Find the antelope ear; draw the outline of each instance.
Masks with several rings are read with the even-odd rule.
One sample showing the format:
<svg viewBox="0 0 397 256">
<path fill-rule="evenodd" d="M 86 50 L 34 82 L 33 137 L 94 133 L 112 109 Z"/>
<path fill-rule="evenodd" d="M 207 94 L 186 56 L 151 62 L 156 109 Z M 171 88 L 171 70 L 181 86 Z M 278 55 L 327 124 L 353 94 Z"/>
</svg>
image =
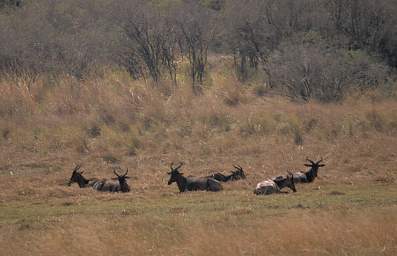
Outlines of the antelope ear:
<svg viewBox="0 0 397 256">
<path fill-rule="evenodd" d="M 119 179 L 114 177 L 112 178 L 110 179 L 112 180 L 117 180 Z"/>
<path fill-rule="evenodd" d="M 173 173 L 171 172 L 167 172 L 167 174 L 171 175 Z"/>
<path fill-rule="evenodd" d="M 185 174 L 181 172 L 178 174 L 182 175 Z"/>
<path fill-rule="evenodd" d="M 308 164 L 304 164 L 304 166 L 308 167 L 312 167 L 312 165 Z"/>
<path fill-rule="evenodd" d="M 319 167 L 324 167 L 326 165 L 324 164 L 320 164 Z"/>
<path fill-rule="evenodd" d="M 132 177 L 127 176 L 123 177 L 126 179 L 130 179 Z"/>
</svg>

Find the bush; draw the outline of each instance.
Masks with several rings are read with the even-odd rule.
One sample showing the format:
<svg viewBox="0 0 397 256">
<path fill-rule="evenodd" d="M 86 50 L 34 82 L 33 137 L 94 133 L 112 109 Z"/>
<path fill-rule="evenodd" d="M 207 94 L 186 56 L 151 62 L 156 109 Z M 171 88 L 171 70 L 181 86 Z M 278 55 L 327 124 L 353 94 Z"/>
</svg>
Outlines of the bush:
<svg viewBox="0 0 397 256">
<path fill-rule="evenodd" d="M 341 100 L 349 90 L 356 89 L 362 90 L 371 88 L 372 89 L 384 85 L 388 78 L 388 67 L 382 63 L 377 62 L 365 53 L 361 51 L 351 51 L 336 49 L 322 43 L 297 43 L 292 41 L 288 41 L 280 45 L 277 51 L 273 52 L 270 58 L 269 64 L 269 68 L 271 75 L 271 83 L 280 91 L 285 94 L 294 98 L 302 99 L 306 101 L 313 98 L 324 102 L 337 101 Z"/>
<path fill-rule="evenodd" d="M 52 76 L 61 74 L 73 77 L 80 81 L 88 79 L 89 75 L 109 67 L 125 69 L 135 79 L 153 79 L 157 87 L 164 88 L 166 84 L 159 80 L 168 79 L 174 87 L 183 81 L 184 66 L 189 75 L 195 94 L 201 95 L 210 76 L 208 60 L 216 62 L 220 58 L 213 58 L 214 53 L 233 58 L 234 69 L 239 80 L 246 82 L 263 75 L 266 85 L 292 97 L 306 100 L 313 98 L 326 102 L 341 100 L 350 89 L 364 90 L 382 85 L 390 74 L 388 66 L 394 69 L 397 65 L 397 43 L 396 23 L 397 1 L 389 0 L 370 1 L 320 0 L 285 1 L 263 0 L 199 0 L 180 1 L 106 0 L 23 1 L 21 8 L 5 7 L 17 4 L 18 0 L 2 0 L 0 4 L 0 75 L 11 73 L 15 75 L 36 78 L 41 74 Z M 226 99 L 226 104 L 235 105 L 239 103 L 238 92 Z M 263 95 L 267 88 L 256 87 L 256 95 Z"/>
</svg>

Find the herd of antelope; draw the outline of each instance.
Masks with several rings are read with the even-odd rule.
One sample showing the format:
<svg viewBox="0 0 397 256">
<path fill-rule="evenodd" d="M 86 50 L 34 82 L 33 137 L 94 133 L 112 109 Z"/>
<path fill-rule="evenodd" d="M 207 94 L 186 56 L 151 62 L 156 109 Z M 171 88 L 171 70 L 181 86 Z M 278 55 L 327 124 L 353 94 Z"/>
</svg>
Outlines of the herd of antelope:
<svg viewBox="0 0 397 256">
<path fill-rule="evenodd" d="M 219 172 L 203 177 L 184 176 L 184 173 L 179 172 L 184 163 L 179 163 L 176 167 L 172 162 L 170 168 L 168 186 L 175 182 L 177 185 L 180 192 L 203 190 L 217 192 L 223 189 L 221 182 L 225 182 L 238 180 L 246 178 L 245 172 L 241 166 L 237 165 L 233 165 L 234 169 L 229 175 L 225 175 Z M 288 193 L 281 190 L 287 187 L 296 193 L 295 183 L 310 183 L 314 181 L 317 176 L 319 168 L 326 165 L 322 163 L 323 159 L 317 161 L 313 161 L 309 159 L 305 159 L 309 162 L 303 165 L 309 168 L 306 172 L 301 171 L 293 172 L 289 172 L 285 175 L 278 176 L 266 179 L 258 183 L 254 191 L 254 194 L 259 195 L 266 195 L 276 193 Z M 83 176 L 83 171 L 81 171 L 81 165 L 77 165 L 74 169 L 71 177 L 68 183 L 69 187 L 73 183 L 77 183 L 80 188 L 91 187 L 97 191 L 112 192 L 130 192 L 130 187 L 127 182 L 128 176 L 128 169 L 126 169 L 125 174 L 120 174 L 115 168 L 113 171 L 116 177 L 112 178 L 118 182 L 110 182 L 105 179 L 88 179 Z"/>
</svg>

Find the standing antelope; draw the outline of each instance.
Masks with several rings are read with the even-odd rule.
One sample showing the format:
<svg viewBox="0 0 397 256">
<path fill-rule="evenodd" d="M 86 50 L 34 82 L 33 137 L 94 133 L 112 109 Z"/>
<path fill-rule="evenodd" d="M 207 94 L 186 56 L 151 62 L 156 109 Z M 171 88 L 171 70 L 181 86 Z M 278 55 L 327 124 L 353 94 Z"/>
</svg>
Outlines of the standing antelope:
<svg viewBox="0 0 397 256">
<path fill-rule="evenodd" d="M 258 183 L 254 192 L 257 195 L 266 195 L 274 193 L 282 193 L 281 188 L 282 190 L 285 186 L 286 187 L 290 188 L 293 192 L 296 192 L 296 190 L 294 182 L 294 176 L 288 174 L 285 178 L 281 176 L 276 179 L 268 179 Z"/>
<path fill-rule="evenodd" d="M 173 166 L 172 162 L 170 166 L 171 171 L 169 172 L 170 178 L 168 182 L 168 185 L 170 185 L 174 182 L 176 182 L 180 192 L 190 191 L 203 190 L 211 191 L 215 192 L 219 191 L 223 189 L 219 181 L 216 180 L 212 178 L 204 177 L 184 177 L 182 173 L 178 171 L 182 167 L 183 163 L 181 163 L 176 167 Z"/>
</svg>

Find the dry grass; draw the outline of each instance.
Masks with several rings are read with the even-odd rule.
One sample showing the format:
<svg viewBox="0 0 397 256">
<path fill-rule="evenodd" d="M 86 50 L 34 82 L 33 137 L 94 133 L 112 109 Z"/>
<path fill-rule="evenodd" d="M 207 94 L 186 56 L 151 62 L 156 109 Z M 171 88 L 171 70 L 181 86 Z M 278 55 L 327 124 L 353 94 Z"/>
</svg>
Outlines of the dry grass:
<svg viewBox="0 0 397 256">
<path fill-rule="evenodd" d="M 272 255 L 393 255 L 397 252 L 396 241 L 397 235 L 396 220 L 397 206 L 395 186 L 380 186 L 322 185 L 322 190 L 314 190 L 314 184 L 301 188 L 299 193 L 291 195 L 278 195 L 270 197 L 256 197 L 248 190 L 229 190 L 219 193 L 208 193 L 202 192 L 183 194 L 167 192 L 173 189 L 163 189 L 162 194 L 135 191 L 131 194 L 119 195 L 102 194 L 91 190 L 69 189 L 69 195 L 58 198 L 48 197 L 45 202 L 41 200 L 30 202 L 16 202 L 0 205 L 0 246 L 4 253 L 15 255 L 53 255 L 55 250 L 58 255 L 113 254 L 117 251 L 121 255 L 259 255 L 265 252 Z"/>
<path fill-rule="evenodd" d="M 397 177 L 396 161 L 397 143 L 397 102 L 392 100 L 376 100 L 372 97 L 353 97 L 340 104 L 299 103 L 275 96 L 258 97 L 257 85 L 240 84 L 227 73 L 218 72 L 207 81 L 203 96 L 195 97 L 183 80 L 176 89 L 166 83 L 161 91 L 141 81 L 133 81 L 124 72 L 108 71 L 101 77 L 78 81 L 66 77 L 55 81 L 39 78 L 33 82 L 29 79 L 5 80 L 0 81 L 0 207 L 0 247 L 5 255 L 79 255 L 87 254 L 109 255 L 116 254 L 123 255 L 263 255 L 264 251 L 271 255 L 396 255 L 397 219 L 395 181 Z M 178 195 L 176 186 L 166 186 L 168 166 L 171 161 L 185 161 L 184 172 L 189 175 L 203 175 L 215 170 L 229 171 L 232 164 L 237 163 L 244 167 L 248 175 L 247 180 L 226 185 L 223 193 L 194 193 Z M 297 194 L 258 198 L 251 195 L 255 184 L 263 178 L 282 173 L 290 169 L 302 169 L 305 157 L 318 158 L 324 156 L 327 166 L 320 171 L 319 180 L 307 187 L 299 186 Z M 127 195 L 111 195 L 64 186 L 74 164 L 82 162 L 87 176 L 111 178 L 111 165 L 129 166 L 133 192 Z"/>
</svg>

